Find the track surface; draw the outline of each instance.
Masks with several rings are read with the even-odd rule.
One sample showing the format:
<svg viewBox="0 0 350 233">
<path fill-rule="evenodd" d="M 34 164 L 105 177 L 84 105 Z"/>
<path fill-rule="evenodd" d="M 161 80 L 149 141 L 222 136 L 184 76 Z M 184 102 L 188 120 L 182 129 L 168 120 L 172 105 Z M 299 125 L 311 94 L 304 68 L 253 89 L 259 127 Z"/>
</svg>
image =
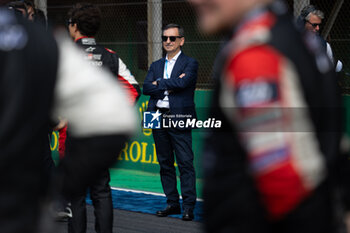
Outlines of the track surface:
<svg viewBox="0 0 350 233">
<path fill-rule="evenodd" d="M 116 209 L 114 209 L 114 223 L 113 232 L 120 233 L 139 233 L 137 232 L 146 233 L 198 233 L 202 232 L 202 223 L 194 221 L 189 222 L 183 221 L 181 219 L 169 217 L 158 217 L 154 215 L 134 212 Z M 88 224 L 87 222 L 87 233 L 95 233 L 94 228 L 94 224 L 93 207 L 89 205 L 87 207 Z M 59 222 L 56 227 L 57 233 L 67 233 L 67 222 Z"/>
</svg>

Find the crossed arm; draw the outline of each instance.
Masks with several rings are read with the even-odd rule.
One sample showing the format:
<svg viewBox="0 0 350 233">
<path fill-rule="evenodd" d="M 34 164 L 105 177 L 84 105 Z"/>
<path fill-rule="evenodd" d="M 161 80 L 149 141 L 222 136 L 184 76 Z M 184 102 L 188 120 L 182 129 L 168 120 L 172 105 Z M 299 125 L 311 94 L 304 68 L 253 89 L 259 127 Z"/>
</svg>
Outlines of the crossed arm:
<svg viewBox="0 0 350 233">
<path fill-rule="evenodd" d="M 165 90 L 171 91 L 175 91 L 184 89 L 196 83 L 198 67 L 198 62 L 192 59 L 186 66 L 182 73 L 179 77 L 168 79 L 163 79 L 160 77 L 156 77 L 154 73 L 154 65 L 152 64 L 145 79 L 143 89 L 143 93 L 146 95 L 151 95 L 155 97 L 162 98 Z"/>
<path fill-rule="evenodd" d="M 156 98 L 163 98 L 164 94 L 164 91 L 160 90 L 157 85 L 154 85 L 154 82 L 155 84 L 157 78 L 161 78 L 155 76 L 154 65 L 153 63 L 150 67 L 150 68 L 145 79 L 143 87 L 143 94 L 152 96 Z"/>
<path fill-rule="evenodd" d="M 198 62 L 195 60 L 190 60 L 190 62 L 188 63 L 180 76 L 175 78 L 169 79 L 162 79 L 157 81 L 158 87 L 161 90 L 170 90 L 175 91 L 184 89 L 189 87 L 190 86 L 195 85 L 197 77 L 198 66 Z"/>
</svg>

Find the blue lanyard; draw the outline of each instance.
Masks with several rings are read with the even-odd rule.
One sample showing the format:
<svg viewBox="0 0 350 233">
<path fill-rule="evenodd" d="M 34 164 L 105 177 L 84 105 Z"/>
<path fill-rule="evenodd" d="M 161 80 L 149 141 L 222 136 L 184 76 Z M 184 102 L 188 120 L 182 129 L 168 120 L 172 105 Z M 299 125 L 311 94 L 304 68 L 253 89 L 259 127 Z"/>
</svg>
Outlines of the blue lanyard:
<svg viewBox="0 0 350 233">
<path fill-rule="evenodd" d="M 165 59 L 165 72 L 164 70 L 166 77 L 166 79 L 169 79 L 168 70 L 167 72 L 168 61 L 169 60 Z"/>
</svg>

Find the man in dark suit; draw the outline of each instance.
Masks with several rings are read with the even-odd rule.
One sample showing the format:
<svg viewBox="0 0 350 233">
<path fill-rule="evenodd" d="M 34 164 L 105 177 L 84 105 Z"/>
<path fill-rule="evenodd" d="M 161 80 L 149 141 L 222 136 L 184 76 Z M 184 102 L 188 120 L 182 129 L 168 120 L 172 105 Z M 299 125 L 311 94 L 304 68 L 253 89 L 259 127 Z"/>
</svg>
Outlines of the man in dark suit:
<svg viewBox="0 0 350 233">
<path fill-rule="evenodd" d="M 185 115 L 191 118 L 196 118 L 194 99 L 194 93 L 196 84 L 198 65 L 196 60 L 185 55 L 181 50 L 185 40 L 183 28 L 175 24 L 169 24 L 164 28 L 162 37 L 163 47 L 167 53 L 165 57 L 152 63 L 149 70 L 143 86 L 143 93 L 150 96 L 148 107 L 148 111 L 158 111 L 169 116 L 180 116 L 180 118 Z M 167 198 L 167 207 L 163 210 L 157 211 L 157 216 L 162 217 L 174 214 L 180 214 L 179 194 L 177 189 L 176 174 L 174 164 L 174 151 L 180 173 L 181 191 L 183 202 L 183 220 L 190 221 L 194 218 L 193 211 L 196 201 L 196 183 L 195 172 L 193 164 L 192 137 L 190 128 L 169 127 L 171 128 L 153 129 L 153 135 L 156 147 L 158 161 L 160 165 L 160 170 L 161 180 L 164 192 Z"/>
</svg>

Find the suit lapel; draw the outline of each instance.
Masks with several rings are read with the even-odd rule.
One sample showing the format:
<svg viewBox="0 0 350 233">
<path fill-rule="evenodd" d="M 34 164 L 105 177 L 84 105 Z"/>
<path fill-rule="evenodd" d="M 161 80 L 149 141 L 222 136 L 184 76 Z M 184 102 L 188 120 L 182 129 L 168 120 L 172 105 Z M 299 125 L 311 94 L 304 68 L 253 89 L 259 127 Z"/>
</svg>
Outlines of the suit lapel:
<svg viewBox="0 0 350 233">
<path fill-rule="evenodd" d="M 185 61 L 184 57 L 184 53 L 182 51 L 181 53 L 176 61 L 176 62 L 172 71 L 170 78 L 172 78 L 176 77 L 176 74 L 177 76 L 179 70 L 183 67 L 184 59 Z"/>
<path fill-rule="evenodd" d="M 159 77 L 163 79 L 164 75 L 165 63 L 165 58 L 164 56 L 161 60 L 160 65 L 160 74 L 162 75 Z"/>
</svg>

